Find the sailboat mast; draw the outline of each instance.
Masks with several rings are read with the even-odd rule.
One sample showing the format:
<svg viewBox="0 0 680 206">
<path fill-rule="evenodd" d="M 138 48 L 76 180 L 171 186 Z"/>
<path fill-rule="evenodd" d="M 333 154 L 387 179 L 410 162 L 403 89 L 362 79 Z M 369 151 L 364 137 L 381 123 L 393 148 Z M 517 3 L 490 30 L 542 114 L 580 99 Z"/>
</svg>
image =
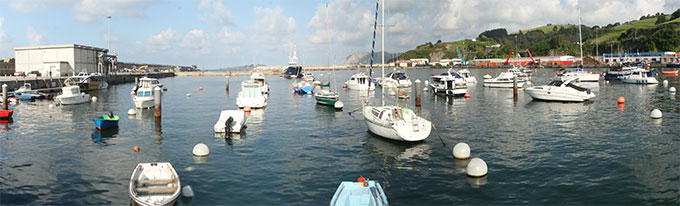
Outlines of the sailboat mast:
<svg viewBox="0 0 680 206">
<path fill-rule="evenodd" d="M 385 17 L 384 14 L 385 4 L 384 0 L 382 6 L 381 11 L 381 25 L 382 35 L 381 33 L 382 39 L 382 65 L 381 63 L 382 71 L 382 81 L 383 85 L 381 86 L 382 92 L 381 90 L 382 96 L 382 106 L 386 105 L 385 104 L 384 96 L 385 78 L 384 68 L 385 64 L 385 26 L 384 21 Z"/>
<path fill-rule="evenodd" d="M 580 7 L 577 8 L 578 16 L 578 20 L 579 40 L 580 53 L 581 61 L 581 68 L 583 68 L 583 63 L 584 61 L 583 56 L 582 41 L 581 24 Z"/>
</svg>

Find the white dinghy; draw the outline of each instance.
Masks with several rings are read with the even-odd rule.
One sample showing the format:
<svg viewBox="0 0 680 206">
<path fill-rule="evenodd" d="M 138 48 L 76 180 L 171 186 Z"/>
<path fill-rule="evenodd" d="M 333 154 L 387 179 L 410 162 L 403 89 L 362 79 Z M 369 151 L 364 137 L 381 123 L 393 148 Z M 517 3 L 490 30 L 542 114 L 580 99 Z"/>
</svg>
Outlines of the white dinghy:
<svg viewBox="0 0 680 206">
<path fill-rule="evenodd" d="M 139 163 L 135 168 L 131 176 L 129 184 L 129 195 L 136 204 L 147 206 L 156 205 L 173 205 L 180 193 L 181 187 L 180 179 L 175 170 L 169 162 L 160 162 L 158 163 Z"/>
<path fill-rule="evenodd" d="M 246 113 L 242 110 L 222 110 L 219 118 L 217 122 L 214 126 L 214 133 L 241 133 L 241 129 L 245 127 L 244 126 L 246 121 Z"/>
</svg>

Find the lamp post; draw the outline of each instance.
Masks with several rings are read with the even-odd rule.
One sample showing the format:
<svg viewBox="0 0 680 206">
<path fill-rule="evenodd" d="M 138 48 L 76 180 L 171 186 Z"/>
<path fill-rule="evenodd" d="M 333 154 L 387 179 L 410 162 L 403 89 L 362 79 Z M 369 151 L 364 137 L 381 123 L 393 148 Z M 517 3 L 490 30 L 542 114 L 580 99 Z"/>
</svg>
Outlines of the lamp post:
<svg viewBox="0 0 680 206">
<path fill-rule="evenodd" d="M 107 35 L 108 49 L 110 53 L 111 48 L 110 47 L 110 41 L 111 37 L 110 36 L 110 26 L 111 16 L 107 16 L 108 22 L 108 33 Z"/>
</svg>

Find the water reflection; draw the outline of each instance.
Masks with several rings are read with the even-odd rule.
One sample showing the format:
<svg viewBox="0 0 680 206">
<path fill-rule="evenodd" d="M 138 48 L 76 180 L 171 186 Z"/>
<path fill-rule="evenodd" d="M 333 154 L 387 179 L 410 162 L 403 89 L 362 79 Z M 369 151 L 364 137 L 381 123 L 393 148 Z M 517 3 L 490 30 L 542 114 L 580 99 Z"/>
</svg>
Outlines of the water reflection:
<svg viewBox="0 0 680 206">
<path fill-rule="evenodd" d="M 2 130 L 9 130 L 12 129 L 8 126 L 14 122 L 14 121 L 12 117 L 8 117 L 10 118 L 0 119 L 0 125 L 2 125 Z"/>
<path fill-rule="evenodd" d="M 487 184 L 488 183 L 487 176 L 489 175 L 486 175 L 482 177 L 472 177 L 468 176 L 466 179 L 466 180 L 471 187 L 474 188 L 479 188 L 482 186 Z"/>
<path fill-rule="evenodd" d="M 471 159 L 472 158 L 464 159 L 459 159 L 453 158 L 454 161 L 453 162 L 455 170 L 454 171 L 458 174 L 466 174 L 466 172 L 467 166 Z"/>
<path fill-rule="evenodd" d="M 424 160 L 428 159 L 431 152 L 431 146 L 425 142 L 417 142 L 415 143 L 394 141 L 374 136 L 369 134 L 366 141 L 367 141 L 364 145 L 364 149 L 370 152 L 372 155 L 385 158 L 389 162 L 394 161 L 395 167 L 399 167 L 403 166 L 403 163 L 418 160 Z"/>
<path fill-rule="evenodd" d="M 111 138 L 116 137 L 119 132 L 119 128 L 118 127 L 114 127 L 114 128 L 107 129 L 105 130 L 101 130 L 95 129 L 93 133 L 92 134 L 92 139 L 94 143 L 104 145 L 108 145 L 106 141 L 110 139 Z"/>
</svg>

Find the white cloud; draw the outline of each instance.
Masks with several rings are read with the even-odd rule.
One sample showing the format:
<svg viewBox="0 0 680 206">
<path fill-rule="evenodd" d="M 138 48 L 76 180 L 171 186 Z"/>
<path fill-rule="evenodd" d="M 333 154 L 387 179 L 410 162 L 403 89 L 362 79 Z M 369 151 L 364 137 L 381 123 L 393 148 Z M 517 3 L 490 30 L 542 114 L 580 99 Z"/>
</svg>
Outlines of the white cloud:
<svg viewBox="0 0 680 206">
<path fill-rule="evenodd" d="M 356 45 L 366 45 L 366 42 L 370 41 L 375 15 L 372 10 L 360 6 L 354 2 L 347 0 L 337 0 L 329 3 L 328 14 L 328 33 L 326 29 L 326 9 L 324 4 L 318 4 L 315 14 L 307 25 L 316 32 L 310 35 L 308 39 L 313 43 L 327 43 L 329 34 L 336 41 L 342 44 Z"/>
<path fill-rule="evenodd" d="M 228 44 L 240 43 L 244 41 L 245 41 L 245 34 L 241 32 L 231 31 L 225 25 L 215 37 L 218 40 L 223 43 Z"/>
<path fill-rule="evenodd" d="M 145 12 L 148 7 L 150 7 L 153 1 L 147 0 L 125 0 L 109 1 L 87 0 L 79 0 L 73 3 L 73 15 L 76 20 L 84 22 L 93 22 L 99 19 L 103 19 L 109 16 L 116 16 L 120 15 L 128 17 L 139 18 L 145 17 Z"/>
<path fill-rule="evenodd" d="M 4 17 L 0 17 L 0 57 L 6 57 L 13 56 L 13 45 L 11 40 L 9 36 L 4 33 L 4 27 L 3 29 L 4 23 Z"/>
<path fill-rule="evenodd" d="M 32 12 L 47 8 L 46 2 L 42 0 L 20 0 L 16 1 L 10 1 L 10 8 L 11 8 L 16 11 L 23 12 Z"/>
<path fill-rule="evenodd" d="M 42 35 L 37 33 L 32 27 L 28 27 L 26 34 L 26 38 L 30 46 L 44 45 L 47 44 L 47 39 Z"/>
<path fill-rule="evenodd" d="M 271 47 L 275 45 L 284 45 L 290 36 L 296 32 L 296 22 L 294 17 L 290 16 L 286 17 L 283 13 L 283 9 L 279 7 L 275 8 L 260 8 L 258 7 L 254 9 L 255 16 L 259 16 L 255 23 L 251 28 L 254 34 L 253 39 L 257 42 L 266 47 Z"/>
<path fill-rule="evenodd" d="M 180 42 L 179 41 L 179 46 L 185 48 L 189 48 L 197 51 L 203 54 L 209 53 L 210 51 L 207 38 L 203 30 L 197 29 L 193 29 L 195 30 L 190 30 L 187 34 L 186 33 Z"/>
<path fill-rule="evenodd" d="M 166 29 L 168 30 L 164 30 L 159 33 L 155 35 L 149 36 L 145 42 L 137 42 L 138 46 L 143 46 L 148 50 L 152 52 L 157 52 L 170 50 L 173 46 L 179 39 L 177 32 L 171 28 Z"/>
<path fill-rule="evenodd" d="M 199 17 L 200 20 L 205 23 L 221 25 L 233 25 L 233 18 L 230 10 L 226 9 L 223 5 L 221 0 L 214 1 L 208 0 L 202 0 L 199 4 L 199 8 L 205 11 L 202 16 Z"/>
</svg>

